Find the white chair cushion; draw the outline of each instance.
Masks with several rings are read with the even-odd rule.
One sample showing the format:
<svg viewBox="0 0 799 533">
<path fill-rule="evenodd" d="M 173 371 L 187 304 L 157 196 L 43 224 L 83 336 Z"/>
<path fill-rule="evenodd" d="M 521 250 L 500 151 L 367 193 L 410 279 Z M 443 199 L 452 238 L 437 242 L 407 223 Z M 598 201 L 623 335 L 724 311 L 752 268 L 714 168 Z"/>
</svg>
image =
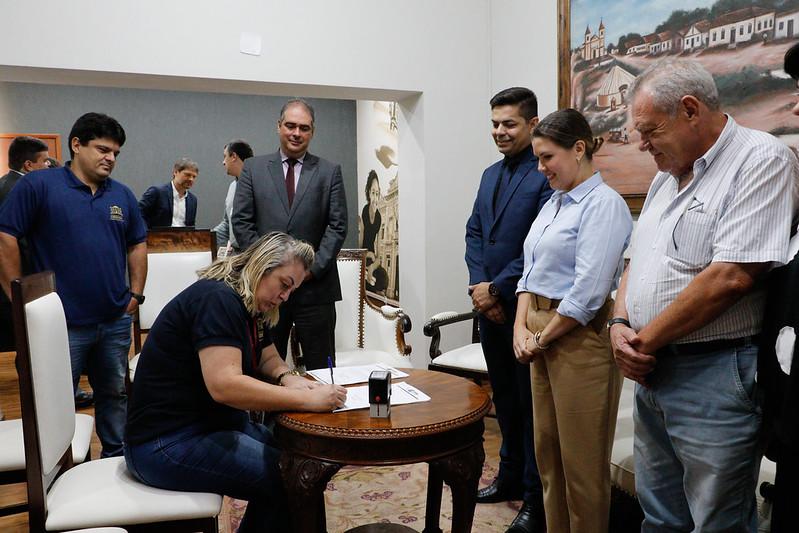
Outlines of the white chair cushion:
<svg viewBox="0 0 799 533">
<path fill-rule="evenodd" d="M 25 470 L 24 442 L 21 419 L 15 419 L 0 422 L 0 472 Z M 72 441 L 73 462 L 81 463 L 87 455 L 91 442 L 91 437 L 93 429 L 93 417 L 83 414 L 76 414 L 75 434 Z"/>
<path fill-rule="evenodd" d="M 348 350 L 339 351 L 337 348 L 336 353 L 336 366 L 349 366 L 364 365 L 376 363 L 382 363 L 397 368 L 407 368 L 412 366 L 409 358 L 382 351 L 362 349 Z"/>
<path fill-rule="evenodd" d="M 462 369 L 487 373 L 487 367 L 483 351 L 480 343 L 474 343 L 449 351 L 443 353 L 432 361 L 433 365 L 456 369 Z"/>
<path fill-rule="evenodd" d="M 614 439 L 611 455 L 611 463 L 610 467 L 611 483 L 615 486 L 631 495 L 635 495 L 634 456 L 634 430 L 633 413 L 635 382 L 631 380 L 624 378 L 621 392 Z"/>
<path fill-rule="evenodd" d="M 139 483 L 128 473 L 123 457 L 116 457 L 87 462 L 70 469 L 54 482 L 47 496 L 47 507 L 46 530 L 76 529 L 108 525 L 132 524 L 211 517 L 218 515 L 221 509 L 222 496 L 216 494 L 177 492 L 155 488 Z"/>
</svg>

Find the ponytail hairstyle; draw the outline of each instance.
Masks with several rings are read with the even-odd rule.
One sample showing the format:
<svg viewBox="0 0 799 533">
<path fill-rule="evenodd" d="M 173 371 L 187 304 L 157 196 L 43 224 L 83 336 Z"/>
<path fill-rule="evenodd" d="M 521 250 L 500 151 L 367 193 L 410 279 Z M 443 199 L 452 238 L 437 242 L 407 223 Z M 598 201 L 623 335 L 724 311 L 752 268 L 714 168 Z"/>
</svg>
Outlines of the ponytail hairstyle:
<svg viewBox="0 0 799 533">
<path fill-rule="evenodd" d="M 548 115 L 538 123 L 533 132 L 533 138 L 539 137 L 548 139 L 564 149 L 570 149 L 581 139 L 585 144 L 585 156 L 588 161 L 592 160 L 593 156 L 600 148 L 605 140 L 600 137 L 594 137 L 590 126 L 584 116 L 577 110 L 570 108 L 556 111 Z"/>
<path fill-rule="evenodd" d="M 254 318 L 259 314 L 255 300 L 255 293 L 262 278 L 278 267 L 297 261 L 302 263 L 306 272 L 310 267 L 314 258 L 314 251 L 312 245 L 280 232 L 272 232 L 262 237 L 241 254 L 219 259 L 209 266 L 197 271 L 199 278 L 222 281 L 233 289 L 241 296 L 248 311 Z M 262 318 L 268 326 L 275 326 L 279 317 L 279 310 L 275 307 Z"/>
</svg>

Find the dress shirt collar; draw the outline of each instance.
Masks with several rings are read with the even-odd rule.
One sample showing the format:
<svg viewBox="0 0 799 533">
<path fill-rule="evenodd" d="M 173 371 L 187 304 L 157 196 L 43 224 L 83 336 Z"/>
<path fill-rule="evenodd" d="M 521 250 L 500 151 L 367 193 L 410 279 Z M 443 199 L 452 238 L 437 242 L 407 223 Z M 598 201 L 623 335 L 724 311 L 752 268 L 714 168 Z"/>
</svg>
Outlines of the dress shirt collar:
<svg viewBox="0 0 799 533">
<path fill-rule="evenodd" d="M 695 161 L 693 168 L 695 178 L 702 175 L 734 137 L 738 128 L 737 124 L 731 116 L 725 114 L 727 121 L 721 133 L 715 143 L 709 148 L 707 152 Z"/>
<path fill-rule="evenodd" d="M 176 200 L 177 199 L 183 200 L 188 192 L 187 190 L 182 197 L 179 192 L 175 186 L 174 181 L 170 181 L 171 187 L 172 185 L 173 196 Z"/>
<path fill-rule="evenodd" d="M 503 161 L 503 165 L 509 169 L 514 170 L 518 167 L 520 163 L 526 160 L 531 158 L 533 154 L 532 149 L 532 145 L 528 145 L 527 147 L 522 150 L 518 153 L 511 156 L 505 156 Z"/>
<path fill-rule="evenodd" d="M 281 160 L 281 162 L 285 164 L 287 160 L 291 157 L 287 155 L 281 150 L 280 149 L 279 152 Z M 300 165 L 302 165 L 305 157 L 306 157 L 307 153 L 306 151 L 301 157 L 297 158 L 295 158 Z"/>
<path fill-rule="evenodd" d="M 9 169 L 11 173 L 12 172 L 15 173 L 21 176 L 22 176 L 26 175 L 24 173 L 14 169 Z"/>
<path fill-rule="evenodd" d="M 562 199 L 563 196 L 567 196 L 575 203 L 580 203 L 589 193 L 603 182 L 603 180 L 599 172 L 595 172 L 592 176 L 582 183 L 578 185 L 569 191 L 555 191 L 552 196 L 554 198 Z"/>
</svg>

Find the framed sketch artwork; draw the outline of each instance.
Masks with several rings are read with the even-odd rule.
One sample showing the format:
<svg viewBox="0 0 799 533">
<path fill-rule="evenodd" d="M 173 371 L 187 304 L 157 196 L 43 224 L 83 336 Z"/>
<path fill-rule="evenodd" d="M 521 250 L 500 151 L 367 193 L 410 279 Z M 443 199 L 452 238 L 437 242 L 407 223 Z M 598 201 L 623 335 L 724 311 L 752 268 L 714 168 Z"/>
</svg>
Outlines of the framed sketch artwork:
<svg viewBox="0 0 799 533">
<path fill-rule="evenodd" d="M 669 2 L 618 2 L 610 0 L 559 0 L 559 108 L 574 107 L 587 117 L 595 136 L 602 136 L 606 143 L 594 158 L 595 165 L 610 186 L 623 195 L 634 212 L 639 210 L 657 169 L 650 155 L 637 149 L 640 139 L 632 124 L 627 90 L 636 76 L 653 63 L 665 57 L 681 57 L 699 61 L 713 76 L 719 89 L 721 107 L 740 124 L 772 133 L 791 146 L 799 141 L 799 125 L 789 111 L 796 101 L 796 85 L 782 70 L 784 53 L 799 39 L 799 0 L 673 0 Z"/>
</svg>

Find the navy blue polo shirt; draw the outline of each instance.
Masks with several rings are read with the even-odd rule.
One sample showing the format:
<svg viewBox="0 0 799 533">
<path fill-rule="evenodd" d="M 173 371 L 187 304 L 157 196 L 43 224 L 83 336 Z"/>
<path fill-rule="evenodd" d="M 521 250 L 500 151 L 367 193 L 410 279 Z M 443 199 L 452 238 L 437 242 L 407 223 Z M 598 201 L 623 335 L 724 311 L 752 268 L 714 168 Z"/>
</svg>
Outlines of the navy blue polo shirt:
<svg viewBox="0 0 799 533">
<path fill-rule="evenodd" d="M 55 273 L 57 293 L 63 301 L 67 322 L 70 327 L 98 324 L 121 316 L 130 301 L 126 272 L 128 248 L 146 240 L 146 228 L 139 211 L 136 198 L 128 187 L 110 178 L 106 179 L 93 196 L 89 187 L 81 182 L 67 166 L 31 172 L 19 180 L 0 209 L 0 231 L 18 238 L 26 237 L 29 242 L 34 272 L 51 270 Z"/>
</svg>

